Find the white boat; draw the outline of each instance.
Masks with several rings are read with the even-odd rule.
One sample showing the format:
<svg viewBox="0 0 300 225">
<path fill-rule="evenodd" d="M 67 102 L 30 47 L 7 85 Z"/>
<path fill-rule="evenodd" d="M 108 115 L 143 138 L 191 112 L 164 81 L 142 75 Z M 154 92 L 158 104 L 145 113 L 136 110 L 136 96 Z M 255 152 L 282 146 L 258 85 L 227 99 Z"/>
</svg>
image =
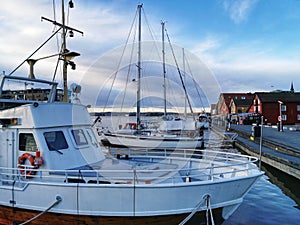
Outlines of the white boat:
<svg viewBox="0 0 300 225">
<path fill-rule="evenodd" d="M 0 224 L 33 224 L 37 225 L 54 224 L 66 225 L 77 224 L 102 225 L 117 224 L 169 224 L 187 224 L 196 218 L 197 224 L 208 220 L 220 223 L 223 219 L 227 219 L 241 203 L 244 197 L 254 184 L 263 174 L 254 163 L 258 160 L 252 157 L 215 151 L 203 150 L 201 156 L 194 157 L 194 151 L 185 150 L 181 151 L 177 150 L 171 153 L 143 150 L 131 152 L 130 148 L 125 155 L 120 155 L 118 159 L 103 153 L 93 131 L 91 119 L 86 107 L 78 103 L 62 102 L 55 102 L 57 83 L 43 80 L 5 75 L 0 75 L 0 102 L 2 107 L 0 114 Z M 12 92 L 4 89 L 8 80 L 12 84 L 23 85 L 31 82 L 48 86 L 49 93 L 41 99 L 40 95 L 25 94 L 21 92 Z"/>
<path fill-rule="evenodd" d="M 105 145 L 115 147 L 124 147 L 145 148 L 143 147 L 152 148 L 190 148 L 188 149 L 204 148 L 204 141 L 202 128 L 197 129 L 195 120 L 192 122 L 192 126 L 186 127 L 183 120 L 179 120 L 171 119 L 173 120 L 163 119 L 156 130 L 152 129 L 144 129 L 141 120 L 141 108 L 140 104 L 141 100 L 140 88 L 141 72 L 142 68 L 141 67 L 141 29 L 139 29 L 138 37 L 139 49 L 138 51 L 139 55 L 137 69 L 138 67 L 136 112 L 136 122 L 133 129 L 128 129 L 127 123 L 122 129 L 115 131 L 105 131 L 101 133 L 102 137 L 101 142 Z M 163 39 L 162 43 L 163 45 L 163 67 L 164 85 L 163 83 L 164 91 L 164 118 L 178 118 L 176 117 L 167 115 L 166 100 L 165 64 L 164 59 L 164 23 L 162 23 Z M 185 94 L 185 96 L 189 103 L 192 115 L 193 113 L 191 106 L 181 74 L 180 76 Z M 141 13 L 142 5 L 139 5 L 138 10 L 139 20 L 139 28 L 141 28 Z"/>
<path fill-rule="evenodd" d="M 31 103 L 0 111 L 1 128 L 0 133 L 0 222 L 24 224 L 32 220 L 34 224 L 72 224 L 76 222 L 83 224 L 123 224 L 127 223 L 144 224 L 178 224 L 189 220 L 189 215 L 199 214 L 205 222 L 205 212 L 211 210 L 214 220 L 227 219 L 239 205 L 248 191 L 262 174 L 254 163 L 256 159 L 251 157 L 227 153 L 204 150 L 201 158 L 192 158 L 193 151 L 186 151 L 169 154 L 148 152 L 148 150 L 128 152 L 125 157 L 118 159 L 103 154 L 92 129 L 92 122 L 85 106 L 78 104 L 48 101 Z M 29 78 L 26 82 L 33 82 Z M 4 81 L 8 77 L 2 77 Z"/>
</svg>

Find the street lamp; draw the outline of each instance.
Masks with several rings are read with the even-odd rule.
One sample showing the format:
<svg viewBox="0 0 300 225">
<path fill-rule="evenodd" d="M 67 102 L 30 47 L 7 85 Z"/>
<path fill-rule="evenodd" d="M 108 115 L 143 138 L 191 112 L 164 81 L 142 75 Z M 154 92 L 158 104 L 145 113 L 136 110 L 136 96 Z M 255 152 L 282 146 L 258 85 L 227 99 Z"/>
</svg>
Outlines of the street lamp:
<svg viewBox="0 0 300 225">
<path fill-rule="evenodd" d="M 279 100 L 278 99 L 279 107 L 279 115 L 278 119 L 279 121 L 279 127 L 278 131 L 282 131 L 281 132 L 283 131 L 282 120 L 282 106 L 283 102 Z"/>
</svg>

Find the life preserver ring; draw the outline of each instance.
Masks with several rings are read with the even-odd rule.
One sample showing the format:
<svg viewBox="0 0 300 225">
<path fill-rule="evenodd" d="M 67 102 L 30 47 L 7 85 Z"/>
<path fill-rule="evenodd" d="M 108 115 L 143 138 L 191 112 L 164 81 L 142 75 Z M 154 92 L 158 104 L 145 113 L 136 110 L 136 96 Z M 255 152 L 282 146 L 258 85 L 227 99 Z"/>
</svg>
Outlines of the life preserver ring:
<svg viewBox="0 0 300 225">
<path fill-rule="evenodd" d="M 25 153 L 19 157 L 18 160 L 18 168 L 20 168 L 20 173 L 21 175 L 25 175 L 26 177 L 30 177 L 30 176 L 35 174 L 36 173 L 35 169 L 37 169 L 42 165 L 42 161 L 41 156 L 40 158 L 38 154 L 37 157 L 36 157 L 28 153 Z M 28 160 L 33 168 L 33 170 L 27 169 L 25 174 L 25 167 L 24 165 L 26 160 Z M 39 153 L 38 151 L 37 153 Z"/>
</svg>

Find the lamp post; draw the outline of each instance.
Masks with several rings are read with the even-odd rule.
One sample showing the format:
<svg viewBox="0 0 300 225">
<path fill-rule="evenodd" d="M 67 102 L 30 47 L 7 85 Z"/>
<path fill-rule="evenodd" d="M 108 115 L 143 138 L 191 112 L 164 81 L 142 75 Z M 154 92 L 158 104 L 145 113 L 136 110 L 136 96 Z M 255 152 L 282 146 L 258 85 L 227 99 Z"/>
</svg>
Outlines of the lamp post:
<svg viewBox="0 0 300 225">
<path fill-rule="evenodd" d="M 279 105 L 279 119 L 278 117 L 279 123 L 279 129 L 278 129 L 281 133 L 283 131 L 282 120 L 282 106 L 283 102 L 282 101 L 278 101 Z"/>
</svg>

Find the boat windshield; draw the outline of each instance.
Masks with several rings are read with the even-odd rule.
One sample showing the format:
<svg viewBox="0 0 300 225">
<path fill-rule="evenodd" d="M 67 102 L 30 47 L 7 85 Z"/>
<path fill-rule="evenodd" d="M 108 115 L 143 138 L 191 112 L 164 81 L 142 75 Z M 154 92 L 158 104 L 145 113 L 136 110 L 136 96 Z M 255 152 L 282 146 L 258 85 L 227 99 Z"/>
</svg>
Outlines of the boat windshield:
<svg viewBox="0 0 300 225">
<path fill-rule="evenodd" d="M 93 146 L 94 145 L 96 147 L 98 147 L 98 143 L 93 131 L 89 128 L 90 129 L 85 130 L 87 131 L 87 136 L 88 134 L 89 139 Z"/>
<path fill-rule="evenodd" d="M 82 129 L 72 129 L 71 131 L 73 138 L 74 139 L 77 146 L 87 145 L 88 143 L 85 135 Z"/>
<path fill-rule="evenodd" d="M 68 145 L 63 132 L 61 131 L 53 131 L 49 132 L 45 132 L 44 135 L 48 148 L 51 151 L 55 151 L 63 149 L 67 149 L 68 147 Z"/>
</svg>

